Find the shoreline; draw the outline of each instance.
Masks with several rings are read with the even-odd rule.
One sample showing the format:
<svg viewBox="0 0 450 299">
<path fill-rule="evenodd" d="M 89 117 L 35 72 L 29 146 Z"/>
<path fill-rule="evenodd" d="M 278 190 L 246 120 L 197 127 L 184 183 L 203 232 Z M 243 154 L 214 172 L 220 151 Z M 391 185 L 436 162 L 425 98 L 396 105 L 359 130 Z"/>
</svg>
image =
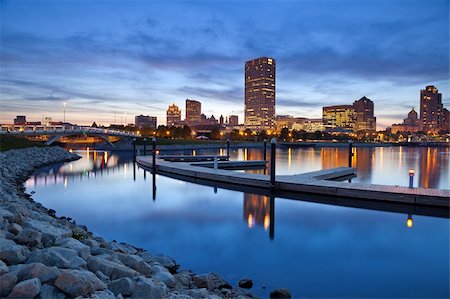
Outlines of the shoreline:
<svg viewBox="0 0 450 299">
<path fill-rule="evenodd" d="M 85 225 L 79 225 L 69 217 L 56 217 L 54 210 L 45 208 L 42 204 L 33 201 L 32 195 L 25 193 L 24 183 L 34 171 L 39 168 L 60 162 L 76 161 L 80 157 L 59 147 L 46 147 L 44 148 L 28 148 L 0 153 L 0 173 L 2 177 L 0 187 L 0 297 L 75 298 L 125 298 L 255 298 L 248 290 L 249 283 L 241 288 L 233 286 L 216 273 L 196 274 L 189 270 L 178 271 L 179 266 L 173 258 L 163 255 L 157 255 L 125 243 L 109 242 L 98 236 L 94 236 Z M 279 289 L 281 293 L 287 290 Z"/>
</svg>

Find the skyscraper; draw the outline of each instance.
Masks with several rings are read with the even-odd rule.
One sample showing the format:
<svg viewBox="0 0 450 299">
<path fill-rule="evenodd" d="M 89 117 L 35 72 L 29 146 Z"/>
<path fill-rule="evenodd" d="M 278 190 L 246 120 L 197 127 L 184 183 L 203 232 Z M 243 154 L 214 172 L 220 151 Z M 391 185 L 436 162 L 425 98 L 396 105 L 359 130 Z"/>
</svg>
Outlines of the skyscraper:
<svg viewBox="0 0 450 299">
<path fill-rule="evenodd" d="M 169 106 L 166 113 L 166 125 L 169 127 L 179 124 L 181 121 L 181 111 L 177 105 L 173 104 L 171 105 L 169 105 Z"/>
<path fill-rule="evenodd" d="M 376 118 L 374 115 L 374 104 L 371 100 L 364 96 L 360 99 L 354 102 L 353 105 L 355 112 L 355 126 L 354 131 L 376 131 Z"/>
<path fill-rule="evenodd" d="M 276 64 L 274 59 L 266 57 L 263 57 L 248 61 L 245 64 L 245 125 L 247 128 L 259 130 L 266 129 L 271 129 L 275 127 L 275 100 Z"/>
<path fill-rule="evenodd" d="M 185 120 L 188 125 L 197 124 L 201 121 L 201 103 L 198 101 L 186 99 L 186 115 Z"/>
<path fill-rule="evenodd" d="M 353 131 L 355 127 L 355 110 L 353 105 L 339 105 L 333 106 L 323 107 L 323 123 L 326 129 L 343 129 Z"/>
<path fill-rule="evenodd" d="M 427 86 L 425 90 L 420 90 L 420 108 L 421 130 L 428 132 L 437 132 L 443 128 L 443 113 L 442 94 L 438 93 L 438 89 L 433 86 Z"/>
<path fill-rule="evenodd" d="M 145 127 L 149 128 L 156 129 L 157 125 L 157 117 L 151 116 L 137 115 L 139 116 L 135 116 L 135 126 L 139 128 L 143 128 Z"/>
<path fill-rule="evenodd" d="M 239 124 L 239 122 L 238 115 L 230 115 L 229 118 L 229 126 L 233 127 L 234 126 L 238 126 Z"/>
</svg>

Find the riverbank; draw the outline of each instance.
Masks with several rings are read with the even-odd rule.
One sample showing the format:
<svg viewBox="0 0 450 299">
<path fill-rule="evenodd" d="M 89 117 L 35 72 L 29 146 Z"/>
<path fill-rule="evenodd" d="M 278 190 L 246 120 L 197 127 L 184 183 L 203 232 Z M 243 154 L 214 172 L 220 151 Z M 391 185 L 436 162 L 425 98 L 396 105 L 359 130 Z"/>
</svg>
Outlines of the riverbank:
<svg viewBox="0 0 450 299">
<path fill-rule="evenodd" d="M 109 242 L 98 236 L 94 236 L 86 226 L 79 225 L 69 217 L 56 217 L 56 212 L 33 201 L 32 197 L 25 193 L 24 182 L 38 168 L 59 162 L 77 160 L 78 156 L 57 147 L 15 149 L 0 154 L 0 282 L 0 297 L 57 298 L 75 297 L 88 298 L 249 298 L 253 296 L 245 289 L 232 286 L 216 273 L 196 274 L 187 270 L 179 271 L 179 266 L 173 258 L 163 255 L 157 255 L 125 243 Z M 248 282 L 240 285 L 248 287 L 252 285 Z"/>
</svg>

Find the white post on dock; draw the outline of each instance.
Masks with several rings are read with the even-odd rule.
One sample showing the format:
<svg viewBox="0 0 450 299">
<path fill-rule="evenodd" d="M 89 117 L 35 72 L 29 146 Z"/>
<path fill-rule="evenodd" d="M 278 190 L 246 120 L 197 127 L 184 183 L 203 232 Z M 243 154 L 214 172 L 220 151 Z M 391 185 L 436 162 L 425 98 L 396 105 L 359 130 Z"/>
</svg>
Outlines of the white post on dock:
<svg viewBox="0 0 450 299">
<path fill-rule="evenodd" d="M 216 155 L 214 158 L 214 170 L 217 170 L 218 168 L 218 159 Z"/>
<path fill-rule="evenodd" d="M 155 175 L 156 165 L 156 139 L 154 136 L 152 139 L 152 146 L 153 144 L 152 153 L 152 162 L 153 172 Z"/>
<path fill-rule="evenodd" d="M 415 171 L 412 169 L 410 169 L 409 172 L 409 188 L 413 188 L 414 182 L 414 177 Z"/>
<path fill-rule="evenodd" d="M 274 138 L 272 138 L 270 144 L 271 142 L 271 160 L 270 177 L 270 181 L 272 186 L 276 185 L 275 184 L 275 175 L 276 171 L 275 167 L 276 153 L 276 139 Z"/>
</svg>

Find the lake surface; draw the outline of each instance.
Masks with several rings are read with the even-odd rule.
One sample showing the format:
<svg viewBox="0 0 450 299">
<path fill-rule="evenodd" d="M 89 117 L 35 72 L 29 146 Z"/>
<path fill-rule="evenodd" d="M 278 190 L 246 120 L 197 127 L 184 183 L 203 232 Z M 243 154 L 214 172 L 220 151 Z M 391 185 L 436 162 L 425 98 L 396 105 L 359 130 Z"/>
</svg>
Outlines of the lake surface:
<svg viewBox="0 0 450 299">
<path fill-rule="evenodd" d="M 83 151 L 76 153 L 84 157 L 77 161 L 44 168 L 38 171 L 26 182 L 27 192 L 35 191 L 33 199 L 57 211 L 57 215 L 74 218 L 78 223 L 87 225 L 91 231 L 108 239 L 127 242 L 154 252 L 173 256 L 184 269 L 190 269 L 197 273 L 216 272 L 235 285 L 240 278 L 251 278 L 254 282 L 253 293 L 265 298 L 273 288 L 288 287 L 295 298 L 304 297 L 436 298 L 449 297 L 449 218 L 412 215 L 413 227 L 407 228 L 407 214 L 369 210 L 278 198 L 273 200 L 264 196 L 192 184 L 156 174 L 156 195 L 153 199 L 153 175 L 134 165 L 130 154 L 109 152 Z M 449 161 L 449 148 L 390 147 L 386 148 L 358 148 L 353 162 L 359 176 L 351 181 L 408 186 L 408 169 L 415 169 L 414 186 L 450 189 Z M 347 148 L 311 148 L 307 149 L 278 149 L 277 154 L 277 174 L 291 174 L 347 165 Z M 262 149 L 240 149 L 232 151 L 231 159 L 262 159 Z M 197 150 L 195 154 L 224 154 L 225 150 Z"/>
</svg>

